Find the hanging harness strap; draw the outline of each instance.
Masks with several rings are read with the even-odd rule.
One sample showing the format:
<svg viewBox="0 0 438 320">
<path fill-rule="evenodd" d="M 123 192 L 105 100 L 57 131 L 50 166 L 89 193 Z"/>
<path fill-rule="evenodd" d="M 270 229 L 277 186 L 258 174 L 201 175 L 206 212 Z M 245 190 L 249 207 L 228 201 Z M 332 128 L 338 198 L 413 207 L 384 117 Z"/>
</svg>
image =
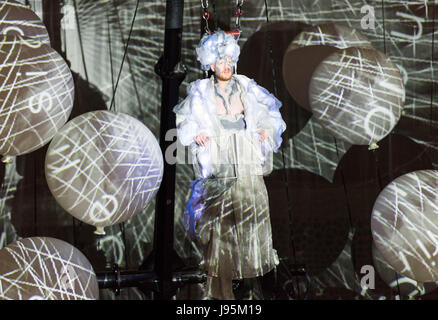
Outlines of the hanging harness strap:
<svg viewBox="0 0 438 320">
<path fill-rule="evenodd" d="M 242 11 L 242 7 L 244 2 L 244 0 L 236 0 L 236 8 L 235 15 L 236 19 L 235 30 L 227 31 L 225 31 L 225 33 L 233 35 L 237 41 L 240 37 L 241 33 L 241 22 L 240 22 L 243 15 Z M 209 25 L 209 20 L 211 16 L 211 15 L 208 10 L 209 6 L 209 4 L 208 0 L 201 0 L 201 6 L 203 10 L 202 18 L 205 20 L 205 33 L 209 34 L 213 34 L 215 32 L 210 30 Z M 214 10 L 214 14 L 216 14 L 215 4 L 213 1 Z M 217 25 L 216 16 L 215 18 L 215 24 L 217 30 Z"/>
<path fill-rule="evenodd" d="M 201 0 L 201 5 L 204 12 L 203 13 L 202 17 L 205 21 L 206 26 L 205 27 L 205 33 L 211 33 L 211 32 L 209 28 L 209 21 L 208 21 L 210 17 L 210 13 L 208 11 L 208 7 L 209 5 L 208 0 Z"/>
<path fill-rule="evenodd" d="M 236 30 L 240 31 L 239 32 L 240 34 L 241 26 L 240 21 L 243 14 L 242 13 L 242 7 L 244 0 L 236 0 L 236 9 L 235 13 L 236 19 Z"/>
</svg>

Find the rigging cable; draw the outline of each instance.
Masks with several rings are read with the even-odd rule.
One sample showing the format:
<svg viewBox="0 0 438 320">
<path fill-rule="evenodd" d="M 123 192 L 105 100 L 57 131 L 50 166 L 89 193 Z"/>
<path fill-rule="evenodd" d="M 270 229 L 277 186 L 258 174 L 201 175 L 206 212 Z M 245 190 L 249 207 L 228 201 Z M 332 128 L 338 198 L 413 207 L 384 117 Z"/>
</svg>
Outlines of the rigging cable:
<svg viewBox="0 0 438 320">
<path fill-rule="evenodd" d="M 384 0 L 381 0 L 382 19 L 383 27 L 383 38 L 384 52 L 385 56 L 387 53 L 386 38 L 386 34 L 385 13 L 385 7 Z M 377 176 L 379 187 L 379 192 L 381 192 L 383 188 L 381 174 L 379 164 L 378 157 L 376 149 L 372 151 L 375 160 L 376 166 Z M 398 296 L 401 297 L 401 294 L 399 282 L 399 278 L 397 273 L 394 269 L 394 275 L 396 279 L 397 286 Z M 389 145 L 391 145 L 391 141 L 389 141 Z M 390 140 L 390 135 L 388 136 L 389 140 Z"/>
<path fill-rule="evenodd" d="M 74 7 L 75 13 L 75 17 L 78 33 L 79 41 L 81 52 L 82 59 L 84 70 L 85 76 L 88 84 L 89 82 L 88 74 L 87 70 L 84 52 L 83 43 L 81 34 L 80 27 L 78 12 L 76 0 L 73 0 Z"/>
<path fill-rule="evenodd" d="M 114 79 L 113 64 L 112 50 L 111 31 L 110 24 L 108 14 L 107 15 L 107 24 L 108 40 L 109 48 L 110 64 L 111 76 L 112 90 L 114 93 L 115 89 Z"/>
<path fill-rule="evenodd" d="M 136 7 L 134 12 L 134 16 L 133 16 L 131 25 L 128 38 L 126 43 L 124 52 L 120 68 L 115 86 L 113 93 L 113 95 L 110 106 L 109 110 L 112 110 L 115 99 L 115 95 L 117 90 L 120 78 L 122 72 L 125 59 L 126 58 L 130 40 L 137 13 L 139 5 L 139 0 L 137 0 Z"/>
<path fill-rule="evenodd" d="M 133 86 L 134 91 L 136 96 L 140 114 L 142 115 L 143 113 L 141 106 L 141 101 L 138 90 L 137 85 L 137 83 L 135 75 L 132 69 L 129 53 L 128 52 L 126 58 L 127 60 L 130 74 L 131 74 Z M 122 40 L 123 45 L 125 45 L 125 39 L 123 33 L 122 27 L 121 25 L 115 0 L 112 1 L 112 6 L 115 11 L 115 15 L 117 24 L 120 32 L 121 42 Z"/>
<path fill-rule="evenodd" d="M 282 144 L 281 149 L 283 166 L 284 178 L 283 176 L 284 182 L 287 202 L 288 204 L 287 209 L 289 218 L 290 240 L 292 248 L 292 252 L 294 261 L 294 265 L 296 265 L 296 251 L 294 241 L 293 230 L 292 226 L 293 218 L 292 201 L 289 194 L 289 182 L 284 151 L 284 144 Z M 266 25 L 266 37 L 268 46 L 272 72 L 274 95 L 278 98 L 277 79 L 276 81 L 277 75 L 275 61 L 273 55 L 273 49 L 269 23 L 269 8 L 266 0 L 264 0 L 265 7 Z M 310 290 L 310 279 L 306 271 L 304 271 L 305 273 L 307 283 L 307 287 L 304 299 L 306 299 L 307 295 Z M 240 30 L 240 18 L 239 16 L 236 22 Z M 298 283 L 297 287 L 298 291 L 298 295 L 300 295 L 300 288 Z"/>
</svg>

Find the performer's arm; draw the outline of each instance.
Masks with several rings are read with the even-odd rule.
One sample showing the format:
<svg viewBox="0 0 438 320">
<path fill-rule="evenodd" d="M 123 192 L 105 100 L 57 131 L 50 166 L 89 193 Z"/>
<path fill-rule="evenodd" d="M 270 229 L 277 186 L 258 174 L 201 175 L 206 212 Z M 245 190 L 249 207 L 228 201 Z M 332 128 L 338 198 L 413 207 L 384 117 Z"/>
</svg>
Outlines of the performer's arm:
<svg viewBox="0 0 438 320">
<path fill-rule="evenodd" d="M 286 125 L 282 118 L 281 114 L 279 110 L 282 105 L 279 100 L 265 89 L 252 81 L 250 85 L 251 87 L 251 91 L 256 97 L 259 104 L 257 120 L 257 124 L 258 130 L 265 132 L 265 138 L 262 140 L 267 140 L 269 143 L 272 151 L 276 152 L 280 146 L 282 141 L 281 135 L 286 128 Z"/>
<path fill-rule="evenodd" d="M 173 109 L 176 114 L 176 124 L 178 136 L 181 142 L 185 147 L 195 142 L 199 145 L 204 146 L 209 141 L 209 137 L 208 122 L 204 109 L 204 102 L 199 92 L 198 87 L 200 82 L 196 81 L 190 85 L 187 91 L 188 95 L 185 100 L 184 100 Z"/>
</svg>

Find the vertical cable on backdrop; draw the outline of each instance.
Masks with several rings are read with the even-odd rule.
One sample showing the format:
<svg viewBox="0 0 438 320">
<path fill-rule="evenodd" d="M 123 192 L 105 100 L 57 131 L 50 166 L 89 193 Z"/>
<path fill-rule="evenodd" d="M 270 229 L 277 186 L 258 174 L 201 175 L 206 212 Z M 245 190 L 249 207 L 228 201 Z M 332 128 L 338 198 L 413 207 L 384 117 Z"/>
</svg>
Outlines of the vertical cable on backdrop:
<svg viewBox="0 0 438 320">
<path fill-rule="evenodd" d="M 107 22 L 108 41 L 109 47 L 110 63 L 111 77 L 113 96 L 115 92 L 115 87 L 113 69 L 112 45 L 111 36 L 111 27 L 109 19 L 108 13 L 106 14 Z M 119 226 L 122 237 L 122 239 L 124 247 L 125 267 L 127 267 L 129 263 L 129 258 L 127 252 L 126 238 L 125 231 L 125 222 L 122 222 Z M 114 110 L 117 110 L 116 105 L 114 102 Z"/>
<path fill-rule="evenodd" d="M 342 184 L 343 184 L 344 193 L 346 201 L 348 215 L 349 217 L 349 221 L 350 227 L 353 231 L 354 233 L 356 230 L 355 225 L 354 225 L 351 212 L 351 206 L 349 200 L 346 184 L 345 179 L 342 168 L 341 168 L 340 172 Z M 340 161 L 338 146 L 336 137 L 333 137 L 336 149 L 336 153 L 338 158 L 338 164 Z M 352 257 L 353 263 L 355 266 L 355 261 L 354 256 Z"/>
<path fill-rule="evenodd" d="M 273 52 L 272 41 L 270 33 L 269 22 L 269 10 L 267 0 L 264 0 L 265 8 L 267 33 L 267 38 L 270 60 L 272 68 L 272 74 L 274 95 L 278 97 L 277 83 L 276 78 L 277 78 L 275 62 L 273 56 Z M 293 218 L 292 213 L 292 208 L 291 201 L 289 195 L 289 186 L 288 181 L 287 168 L 284 153 L 284 143 L 281 147 L 283 166 L 283 170 L 285 173 L 285 187 L 288 204 L 289 221 L 290 227 L 292 226 L 292 222 Z M 293 238 L 292 229 L 290 228 L 291 232 L 291 240 L 292 248 L 293 252 L 294 262 L 296 262 L 296 256 L 294 242 Z"/>
<path fill-rule="evenodd" d="M 212 1 L 213 5 L 212 3 L 213 9 L 213 16 L 214 26 L 214 30 L 217 30 L 218 28 L 217 14 L 216 7 L 216 1 L 214 0 Z"/>
<path fill-rule="evenodd" d="M 111 103 L 109 109 L 116 111 L 115 98 L 116 93 L 121 74 L 122 72 L 125 59 L 126 58 L 133 29 L 139 5 L 139 0 L 137 0 L 136 6 L 134 12 L 131 24 L 128 38 L 126 43 L 122 60 L 116 82 L 113 86 L 113 93 Z M 118 225 L 120 230 L 124 247 L 125 263 L 128 267 L 129 259 L 127 252 L 126 238 L 125 231 L 125 221 Z M 111 58 L 111 75 L 113 80 L 112 56 Z M 108 32 L 110 38 L 110 27 L 108 24 Z M 110 53 L 111 55 L 111 48 Z M 111 42 L 110 45 L 111 47 Z"/>
<path fill-rule="evenodd" d="M 107 23 L 108 41 L 109 47 L 110 65 L 111 77 L 112 89 L 113 93 L 115 90 L 113 66 L 112 50 L 111 31 L 109 19 L 108 13 L 106 16 L 107 18 Z"/>
<path fill-rule="evenodd" d="M 377 151 L 379 149 L 373 149 L 372 152 L 376 165 L 376 172 L 379 189 L 379 194 L 383 189 L 383 183 L 381 175 L 378 156 Z M 386 55 L 387 53 L 386 38 L 385 7 L 384 0 L 382 0 L 381 3 L 382 19 L 383 41 L 384 54 Z M 400 292 L 400 288 L 398 276 L 397 272 L 394 269 L 394 275 L 396 279 L 398 296 L 401 297 Z M 390 150 L 391 146 L 391 140 L 390 142 L 391 136 L 391 132 L 388 136 L 389 141 L 388 145 Z M 391 161 L 391 158 L 388 160 Z M 388 153 L 391 154 L 391 152 Z"/>
<path fill-rule="evenodd" d="M 82 59 L 84 70 L 85 75 L 87 83 L 89 83 L 88 73 L 87 71 L 86 62 L 85 58 L 83 45 L 80 27 L 78 12 L 78 7 L 76 1 L 77 0 L 73 0 L 74 7 L 75 13 L 76 26 L 78 31 L 79 42 L 80 46 Z"/>
<path fill-rule="evenodd" d="M 382 23 L 383 23 L 382 27 L 383 31 L 383 37 L 384 53 L 386 56 L 386 33 L 385 16 L 385 9 L 384 0 L 381 0 L 382 19 Z"/>
<path fill-rule="evenodd" d="M 434 74 L 434 50 L 435 28 L 435 8 L 438 4 L 435 2 L 432 6 L 432 36 L 431 57 L 430 61 L 431 73 L 431 82 L 432 88 L 431 86 L 430 107 L 430 115 L 429 117 L 430 119 L 429 123 L 430 141 L 433 141 L 432 131 L 433 115 L 433 109 L 434 91 L 435 87 Z M 427 6 L 427 4 L 424 5 Z"/>
<path fill-rule="evenodd" d="M 305 294 L 304 299 L 307 299 L 307 295 L 310 290 L 310 279 L 304 267 L 303 269 L 297 265 L 296 250 L 294 241 L 293 226 L 293 205 L 292 200 L 289 193 L 289 181 L 287 168 L 284 151 L 285 146 L 282 144 L 281 148 L 283 167 L 284 177 L 283 175 L 286 197 L 288 205 L 287 206 L 289 222 L 290 236 L 290 240 L 292 248 L 293 264 L 300 269 L 299 273 L 304 271 L 305 277 L 306 275 L 307 286 Z M 274 95 L 278 97 L 277 80 L 277 76 L 276 67 L 273 55 L 273 49 L 269 23 L 269 9 L 268 5 L 267 0 L 264 0 L 265 7 L 266 23 L 266 36 L 268 45 L 270 60 L 272 68 L 272 75 L 274 91 Z M 298 297 L 300 296 L 300 287 L 299 282 L 297 285 Z M 239 24 L 240 29 L 240 16 L 235 24 Z M 295 289 L 292 287 L 293 291 Z"/>
<path fill-rule="evenodd" d="M 113 110 L 113 105 L 115 101 L 115 97 L 116 91 L 117 90 L 120 78 L 122 72 L 125 59 L 126 58 L 130 40 L 137 13 L 139 5 L 139 0 L 137 0 L 137 1 L 130 29 L 128 38 L 126 43 L 122 60 L 117 79 L 113 93 L 113 94 L 109 110 Z"/>
<path fill-rule="evenodd" d="M 133 86 L 139 108 L 140 114 L 142 114 L 141 101 L 138 90 L 137 85 L 135 74 L 132 68 L 129 52 L 127 52 L 126 58 L 131 76 L 132 78 Z M 112 6 L 114 10 L 117 24 L 120 32 L 120 35 L 123 45 L 125 45 L 125 39 L 120 21 L 117 8 L 116 5 L 115 0 L 112 1 Z"/>
</svg>

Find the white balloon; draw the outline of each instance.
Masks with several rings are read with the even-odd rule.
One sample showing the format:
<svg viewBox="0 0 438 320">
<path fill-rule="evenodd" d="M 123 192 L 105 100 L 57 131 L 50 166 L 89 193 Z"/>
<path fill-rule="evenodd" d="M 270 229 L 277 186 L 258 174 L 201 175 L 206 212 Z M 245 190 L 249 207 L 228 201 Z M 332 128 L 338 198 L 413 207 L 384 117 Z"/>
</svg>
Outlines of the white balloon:
<svg viewBox="0 0 438 320">
<path fill-rule="evenodd" d="M 47 144 L 61 127 L 65 124 L 69 117 L 73 106 L 74 98 L 74 85 L 71 73 L 66 63 L 58 53 L 48 46 L 36 41 L 19 37 L 0 35 L 0 124 L 0 153 L 4 158 L 4 162 L 10 161 L 11 157 L 29 153 Z"/>
<path fill-rule="evenodd" d="M 98 227 L 97 233 L 103 234 L 103 227 L 116 224 L 125 221 L 145 208 L 148 203 L 153 199 L 161 183 L 163 171 L 163 158 L 160 147 L 155 137 L 148 128 L 135 118 L 125 114 L 108 111 L 93 111 L 81 115 L 68 122 L 57 134 L 49 146 L 46 157 L 46 177 L 50 190 L 60 205 L 76 218 L 86 223 Z"/>
<path fill-rule="evenodd" d="M 32 237 L 19 240 L 7 246 L 0 250 L 0 299 L 9 300 L 94 300 L 99 298 L 99 289 L 95 273 L 88 259 L 77 249 L 68 243 L 59 239 L 44 237 Z"/>
<path fill-rule="evenodd" d="M 377 248 L 395 271 L 404 276 L 419 282 L 433 282 L 438 281 L 438 180 L 438 170 L 419 170 L 398 177 L 383 189 L 379 195 L 374 205 L 371 220 L 372 235 Z"/>
<path fill-rule="evenodd" d="M 336 137 L 346 142 L 357 145 L 369 145 L 371 149 L 377 147 L 377 143 L 389 134 L 400 119 L 405 98 L 405 91 L 402 77 L 398 68 L 382 53 L 374 49 L 356 48 L 349 48 L 332 54 L 323 60 L 313 73 L 309 91 L 309 98 L 312 111 L 315 118 L 323 127 Z"/>
</svg>

